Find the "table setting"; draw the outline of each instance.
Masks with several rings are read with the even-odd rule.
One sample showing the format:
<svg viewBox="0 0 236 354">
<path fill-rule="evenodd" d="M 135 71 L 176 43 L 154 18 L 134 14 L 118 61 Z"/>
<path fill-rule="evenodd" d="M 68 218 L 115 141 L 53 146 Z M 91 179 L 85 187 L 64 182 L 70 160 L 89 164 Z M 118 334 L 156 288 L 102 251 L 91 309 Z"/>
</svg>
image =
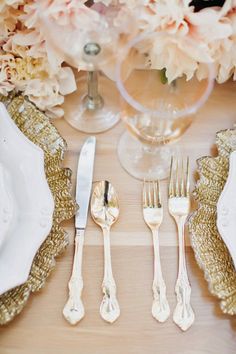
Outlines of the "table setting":
<svg viewBox="0 0 236 354">
<path fill-rule="evenodd" d="M 161 353 L 203 354 L 220 352 L 228 354 L 235 353 L 236 325 L 236 222 L 235 207 L 236 195 L 235 34 L 236 4 L 232 1 L 79 1 L 3 1 L 0 17 L 0 188 L 1 195 L 0 208 L 0 353 L 66 353 L 118 353 L 122 350 L 128 353 L 155 353 L 158 345 Z"/>
</svg>

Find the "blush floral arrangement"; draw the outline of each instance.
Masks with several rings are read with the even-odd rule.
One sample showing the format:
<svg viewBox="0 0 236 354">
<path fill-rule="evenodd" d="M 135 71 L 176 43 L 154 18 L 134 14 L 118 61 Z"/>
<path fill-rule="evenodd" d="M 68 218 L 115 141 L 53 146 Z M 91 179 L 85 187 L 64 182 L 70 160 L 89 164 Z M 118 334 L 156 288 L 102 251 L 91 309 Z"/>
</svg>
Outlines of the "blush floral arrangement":
<svg viewBox="0 0 236 354">
<path fill-rule="evenodd" d="M 215 67 L 216 79 L 220 84 L 231 78 L 236 79 L 236 0 L 215 1 L 211 0 L 194 1 L 188 0 L 98 0 L 91 1 L 75 0 L 0 0 L 0 94 L 7 95 L 13 90 L 22 92 L 40 109 L 45 112 L 51 117 L 59 117 L 63 116 L 62 104 L 65 96 L 77 89 L 72 66 L 79 70 L 87 69 L 78 40 L 76 52 L 59 50 L 52 40 L 46 23 L 50 22 L 50 31 L 61 32 L 68 39 L 75 29 L 82 35 L 86 36 L 86 32 L 92 28 L 98 35 L 102 33 L 104 44 L 110 51 L 114 50 L 114 58 L 102 69 L 111 79 L 117 54 L 128 41 L 139 34 L 145 32 L 157 32 L 157 39 L 145 48 L 151 60 L 151 67 L 160 70 L 164 69 L 167 80 L 171 82 L 178 77 L 185 75 L 189 79 L 195 75 L 200 79 L 204 77 L 204 62 L 212 62 Z M 71 37 L 71 41 L 75 41 L 75 37 Z M 159 60 L 155 62 L 157 56 Z"/>
</svg>

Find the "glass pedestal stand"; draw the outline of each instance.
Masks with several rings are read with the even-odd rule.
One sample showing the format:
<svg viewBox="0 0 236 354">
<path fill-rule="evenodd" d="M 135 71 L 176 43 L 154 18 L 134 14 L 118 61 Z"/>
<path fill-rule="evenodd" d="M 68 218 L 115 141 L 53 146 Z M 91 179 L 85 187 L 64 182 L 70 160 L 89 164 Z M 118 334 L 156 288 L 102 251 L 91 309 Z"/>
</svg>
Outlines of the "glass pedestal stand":
<svg viewBox="0 0 236 354">
<path fill-rule="evenodd" d="M 180 149 L 178 145 L 174 144 L 170 144 L 159 146 L 146 145 L 142 143 L 128 132 L 125 132 L 121 137 L 118 146 L 118 156 L 121 164 L 124 169 L 133 177 L 137 179 L 144 180 L 154 180 L 158 179 L 160 180 L 168 178 L 169 174 L 170 165 L 171 157 L 175 156 L 180 154 Z"/>
<path fill-rule="evenodd" d="M 113 127 L 120 120 L 119 103 L 119 94 L 114 82 L 102 75 L 99 75 L 97 71 L 89 71 L 87 74 L 87 79 L 85 75 L 81 75 L 77 82 L 77 91 L 67 97 L 63 106 L 65 113 L 65 120 L 76 129 L 83 132 L 92 134 L 103 132 Z"/>
</svg>

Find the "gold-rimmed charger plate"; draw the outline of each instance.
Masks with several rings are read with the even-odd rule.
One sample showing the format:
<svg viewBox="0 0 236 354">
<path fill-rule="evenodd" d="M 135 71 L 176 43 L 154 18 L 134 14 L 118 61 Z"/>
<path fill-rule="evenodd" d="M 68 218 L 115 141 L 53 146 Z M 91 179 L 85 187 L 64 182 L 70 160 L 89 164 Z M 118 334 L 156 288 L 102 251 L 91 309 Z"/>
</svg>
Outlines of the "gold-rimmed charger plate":
<svg viewBox="0 0 236 354">
<path fill-rule="evenodd" d="M 64 250 L 68 243 L 68 237 L 66 231 L 59 225 L 63 221 L 69 219 L 74 216 L 76 209 L 76 204 L 71 194 L 71 170 L 67 168 L 62 168 L 61 166 L 67 146 L 66 143 L 57 130 L 50 122 L 48 117 L 37 109 L 35 106 L 22 96 L 17 96 L 11 95 L 7 97 L 0 96 L 0 100 L 5 104 L 10 115 L 18 127 L 30 140 L 43 149 L 45 156 L 45 171 L 48 183 L 54 198 L 55 208 L 53 218 L 53 225 L 50 233 L 47 238 L 38 251 L 34 259 L 29 277 L 26 283 L 11 290 L 0 296 L 0 324 L 5 324 L 12 320 L 24 308 L 31 293 L 40 290 L 45 284 L 46 280 L 55 264 L 55 258 Z"/>
<path fill-rule="evenodd" d="M 194 196 L 198 203 L 198 209 L 192 215 L 189 221 L 189 227 L 191 235 L 191 241 L 197 262 L 204 272 L 205 277 L 208 283 L 210 292 L 220 299 L 220 306 L 223 312 L 232 315 L 236 314 L 236 271 L 234 267 L 232 259 L 226 246 L 218 232 L 216 221 L 217 215 L 217 202 L 226 182 L 229 169 L 229 156 L 232 151 L 236 150 L 236 129 L 230 129 L 221 131 L 216 134 L 216 145 L 218 149 L 218 157 L 203 157 L 197 160 L 199 178 L 194 191 Z"/>
</svg>

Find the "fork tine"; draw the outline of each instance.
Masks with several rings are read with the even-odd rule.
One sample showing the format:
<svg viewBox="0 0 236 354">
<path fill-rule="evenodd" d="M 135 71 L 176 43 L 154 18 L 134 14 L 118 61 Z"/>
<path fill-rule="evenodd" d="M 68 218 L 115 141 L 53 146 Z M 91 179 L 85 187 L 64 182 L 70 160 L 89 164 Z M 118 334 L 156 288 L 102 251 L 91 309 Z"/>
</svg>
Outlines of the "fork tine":
<svg viewBox="0 0 236 354">
<path fill-rule="evenodd" d="M 186 177 L 186 194 L 187 198 L 189 196 L 190 188 L 190 179 L 189 164 L 189 157 L 187 157 L 187 162 Z"/>
<path fill-rule="evenodd" d="M 158 195 L 158 207 L 161 207 L 162 201 L 161 200 L 161 196 L 160 183 L 158 179 L 157 181 Z"/>
<path fill-rule="evenodd" d="M 151 189 L 151 183 L 149 180 L 148 185 L 148 206 L 151 207 L 152 206 L 152 202 Z"/>
<path fill-rule="evenodd" d="M 175 193 L 177 198 L 178 197 L 180 196 L 179 180 L 179 162 L 177 157 L 176 162 L 176 179 L 175 183 L 176 185 L 175 189 L 176 193 Z"/>
<path fill-rule="evenodd" d="M 173 155 L 171 158 L 170 170 L 169 185 L 169 189 L 168 193 L 170 199 L 171 196 L 172 198 L 174 194 L 174 188 L 173 173 Z"/>
<path fill-rule="evenodd" d="M 181 177 L 180 175 L 181 183 L 180 181 L 181 185 L 181 192 L 180 190 L 181 197 L 184 197 L 185 195 L 185 181 L 184 166 L 184 162 L 182 157 L 181 162 Z"/>
<path fill-rule="evenodd" d="M 143 206 L 146 207 L 147 207 L 147 196 L 146 185 L 146 181 L 144 178 L 143 183 Z"/>
<path fill-rule="evenodd" d="M 160 192 L 156 189 L 158 189 L 157 187 L 157 183 L 154 181 L 152 182 L 153 186 L 153 197 L 154 207 L 158 207 L 158 202 L 159 204 L 158 198 L 159 200 L 158 196 L 158 192 Z"/>
</svg>

